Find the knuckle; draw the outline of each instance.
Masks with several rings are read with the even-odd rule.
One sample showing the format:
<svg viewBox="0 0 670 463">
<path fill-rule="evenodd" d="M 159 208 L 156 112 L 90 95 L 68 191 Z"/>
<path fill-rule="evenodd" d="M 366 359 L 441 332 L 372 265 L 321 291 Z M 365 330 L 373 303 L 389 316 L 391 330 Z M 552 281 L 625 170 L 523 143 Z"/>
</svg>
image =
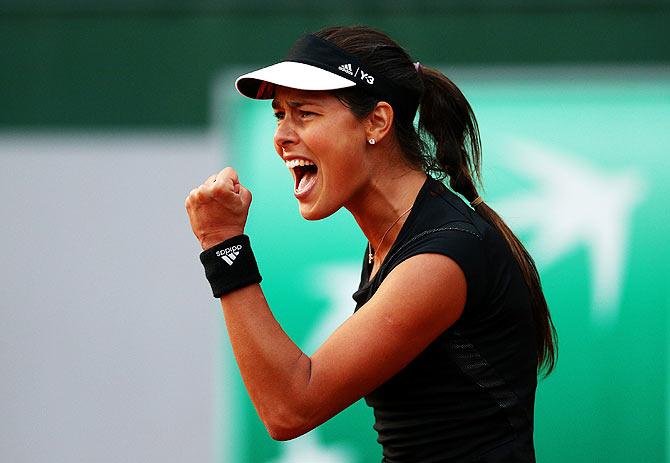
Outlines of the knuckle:
<svg viewBox="0 0 670 463">
<path fill-rule="evenodd" d="M 216 198 L 224 198 L 226 197 L 228 192 L 226 188 L 222 186 L 218 186 L 212 190 L 212 196 Z"/>
<path fill-rule="evenodd" d="M 237 178 L 237 173 L 232 167 L 228 166 L 227 167 L 223 169 L 220 173 L 221 176 L 227 178 Z"/>
<path fill-rule="evenodd" d="M 197 202 L 202 202 L 205 198 L 204 192 L 202 187 L 200 187 L 195 191 L 194 196 Z"/>
<path fill-rule="evenodd" d="M 217 193 L 224 192 L 226 188 L 225 184 L 226 183 L 221 181 L 217 181 L 213 183 L 212 183 L 210 188 L 213 193 Z"/>
</svg>

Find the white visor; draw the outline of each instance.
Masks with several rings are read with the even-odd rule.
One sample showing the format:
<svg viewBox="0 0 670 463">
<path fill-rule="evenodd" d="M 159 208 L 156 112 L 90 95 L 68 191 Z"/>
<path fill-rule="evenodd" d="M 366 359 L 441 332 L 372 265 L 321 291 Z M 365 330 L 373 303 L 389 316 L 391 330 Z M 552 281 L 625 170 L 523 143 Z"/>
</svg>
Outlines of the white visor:
<svg viewBox="0 0 670 463">
<path fill-rule="evenodd" d="M 356 86 L 355 82 L 328 71 L 312 65 L 289 61 L 284 61 L 252 72 L 241 76 L 236 80 L 235 85 L 241 95 L 254 99 L 268 99 L 273 97 L 271 92 L 266 91 L 264 83 L 268 83 L 301 90 L 332 90 Z"/>
</svg>

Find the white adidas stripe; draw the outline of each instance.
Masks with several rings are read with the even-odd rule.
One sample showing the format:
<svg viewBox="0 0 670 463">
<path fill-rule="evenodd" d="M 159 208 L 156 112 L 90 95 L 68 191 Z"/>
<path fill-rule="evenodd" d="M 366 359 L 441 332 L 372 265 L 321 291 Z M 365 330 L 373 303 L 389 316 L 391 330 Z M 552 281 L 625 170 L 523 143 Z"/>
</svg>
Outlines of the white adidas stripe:
<svg viewBox="0 0 670 463">
<path fill-rule="evenodd" d="M 234 261 L 239 254 L 239 251 L 235 251 L 228 254 L 220 256 L 228 265 L 232 265 Z"/>
<path fill-rule="evenodd" d="M 338 67 L 338 69 L 349 74 L 353 74 L 353 72 L 352 67 L 350 63 L 346 64 L 344 64 Z"/>
</svg>

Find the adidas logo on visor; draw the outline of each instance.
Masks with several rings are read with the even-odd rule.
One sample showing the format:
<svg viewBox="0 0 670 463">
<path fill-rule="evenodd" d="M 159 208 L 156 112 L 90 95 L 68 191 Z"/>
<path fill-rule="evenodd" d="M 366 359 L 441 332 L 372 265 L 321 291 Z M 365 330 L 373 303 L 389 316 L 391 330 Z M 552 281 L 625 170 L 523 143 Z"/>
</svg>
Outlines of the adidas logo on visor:
<svg viewBox="0 0 670 463">
<path fill-rule="evenodd" d="M 351 64 L 347 63 L 349 64 L 344 64 L 338 67 L 338 69 L 350 75 L 353 75 L 353 72 Z"/>
<path fill-rule="evenodd" d="M 338 69 L 348 74 L 358 78 L 362 81 L 373 86 L 374 82 L 374 77 L 362 70 L 362 69 L 357 67 L 356 71 L 354 72 L 350 63 L 339 65 Z"/>
<path fill-rule="evenodd" d="M 226 262 L 230 266 L 232 266 L 234 260 L 239 256 L 242 246 L 240 245 L 236 245 L 231 247 L 216 251 L 216 255 Z"/>
</svg>

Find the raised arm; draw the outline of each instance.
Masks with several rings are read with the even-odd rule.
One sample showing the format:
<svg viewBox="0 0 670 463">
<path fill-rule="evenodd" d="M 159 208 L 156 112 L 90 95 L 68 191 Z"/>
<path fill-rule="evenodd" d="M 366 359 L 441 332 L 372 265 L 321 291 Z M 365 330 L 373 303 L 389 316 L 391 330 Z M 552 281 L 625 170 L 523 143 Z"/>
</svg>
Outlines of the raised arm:
<svg viewBox="0 0 670 463">
<path fill-rule="evenodd" d="M 288 337 L 273 317 L 259 285 L 249 286 L 222 297 L 221 301 L 234 353 L 248 391 L 261 419 L 274 439 L 284 440 L 296 437 L 312 429 L 339 412 L 387 380 L 412 360 L 432 341 L 458 319 L 465 304 L 466 284 L 462 271 L 450 258 L 435 254 L 423 254 L 408 259 L 391 272 L 372 299 L 342 324 L 311 357 L 304 354 Z"/>
<path fill-rule="evenodd" d="M 261 419 L 274 439 L 284 440 L 296 437 L 314 428 L 381 384 L 403 368 L 461 315 L 466 300 L 466 279 L 460 267 L 446 256 L 435 254 L 421 254 L 404 261 L 389 274 L 371 300 L 341 325 L 311 357 L 302 352 L 277 323 L 258 283 L 221 296 L 221 303 L 234 353 L 246 387 Z"/>
</svg>

